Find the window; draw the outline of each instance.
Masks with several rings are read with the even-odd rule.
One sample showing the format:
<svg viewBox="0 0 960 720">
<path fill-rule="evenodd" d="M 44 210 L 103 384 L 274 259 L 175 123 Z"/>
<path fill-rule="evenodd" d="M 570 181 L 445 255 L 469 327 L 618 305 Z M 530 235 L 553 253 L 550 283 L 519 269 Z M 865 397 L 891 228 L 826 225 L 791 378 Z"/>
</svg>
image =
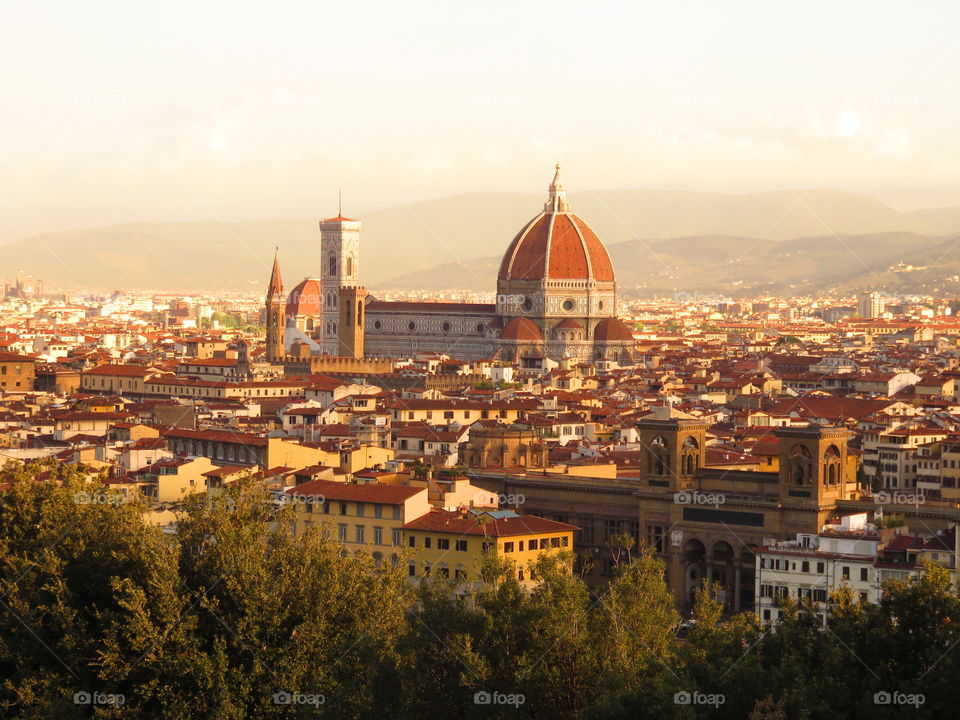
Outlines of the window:
<svg viewBox="0 0 960 720">
<path fill-rule="evenodd" d="M 467 541 L 462 539 L 456 541 L 456 550 L 459 551 L 463 551 L 463 552 L 467 551 Z"/>
<path fill-rule="evenodd" d="M 524 550 L 524 541 L 520 540 L 518 544 L 519 545 L 518 550 L 521 552 L 525 551 Z"/>
<path fill-rule="evenodd" d="M 414 536 L 410 536 L 408 542 L 409 547 L 416 547 L 417 543 L 416 542 L 416 537 Z"/>
<path fill-rule="evenodd" d="M 817 573 L 820 574 L 824 574 L 825 572 L 825 564 L 822 562 L 818 562 L 817 565 Z"/>
<path fill-rule="evenodd" d="M 374 527 L 373 532 L 373 543 L 376 545 L 383 545 L 383 527 Z"/>
<path fill-rule="evenodd" d="M 401 510 L 400 506 L 394 506 L 393 509 L 393 519 L 396 520 L 400 520 L 401 518 Z"/>
<path fill-rule="evenodd" d="M 569 536 L 564 535 L 561 539 L 561 544 L 564 548 L 568 547 L 569 543 Z"/>
<path fill-rule="evenodd" d="M 514 550 L 514 543 L 512 542 L 508 542 L 504 543 L 504 552 L 507 553 L 512 553 Z"/>
<path fill-rule="evenodd" d="M 383 517 L 382 516 L 382 512 L 383 508 L 380 504 L 375 504 L 374 507 L 374 517 L 379 518 Z"/>
<path fill-rule="evenodd" d="M 518 581 L 524 581 L 524 570 L 521 566 L 518 570 Z"/>
<path fill-rule="evenodd" d="M 458 580 L 465 580 L 466 578 L 466 574 L 465 570 L 459 568 L 455 570 L 455 578 Z"/>
<path fill-rule="evenodd" d="M 654 551 L 660 553 L 664 552 L 664 538 L 667 530 L 662 526 L 648 526 L 647 538 L 649 544 Z"/>
<path fill-rule="evenodd" d="M 449 539 L 445 538 L 438 538 L 437 545 L 438 550 L 449 550 Z"/>
<path fill-rule="evenodd" d="M 347 524 L 338 524 L 338 538 L 342 543 L 347 541 Z"/>
<path fill-rule="evenodd" d="M 440 567 L 439 570 L 439 575 L 443 578 L 449 578 L 450 574 L 449 573 L 449 568 L 445 567 Z"/>
<path fill-rule="evenodd" d="M 365 526 L 357 525 L 355 528 L 355 535 L 357 543 L 365 543 Z"/>
<path fill-rule="evenodd" d="M 809 561 L 802 561 L 801 566 L 801 571 L 807 573 L 810 569 L 810 565 Z"/>
<path fill-rule="evenodd" d="M 347 503 L 343 502 L 341 502 L 340 504 L 339 502 L 340 510 L 340 514 L 343 515 L 347 515 Z"/>
<path fill-rule="evenodd" d="M 431 537 L 428 536 L 423 539 L 423 542 L 424 548 L 430 549 L 432 540 Z"/>
<path fill-rule="evenodd" d="M 860 571 L 860 580 L 864 582 L 868 581 L 869 577 L 868 572 L 869 574 L 868 568 L 861 568 Z"/>
<path fill-rule="evenodd" d="M 850 570 L 849 566 L 843 566 L 842 569 L 842 579 L 847 580 L 851 579 L 850 578 Z"/>
<path fill-rule="evenodd" d="M 365 504 L 359 501 L 356 505 L 356 513 L 358 517 L 363 517 L 365 514 Z"/>
<path fill-rule="evenodd" d="M 408 575 L 412 577 L 417 575 L 416 574 L 416 567 L 414 563 L 410 563 L 408 566 Z"/>
<path fill-rule="evenodd" d="M 401 544 L 401 531 L 398 529 L 392 529 L 392 545 L 398 548 Z"/>
<path fill-rule="evenodd" d="M 559 548 L 561 543 L 561 538 L 557 537 L 554 537 L 550 539 L 550 546 L 553 548 Z M 546 542 L 545 540 L 542 542 Z"/>
</svg>

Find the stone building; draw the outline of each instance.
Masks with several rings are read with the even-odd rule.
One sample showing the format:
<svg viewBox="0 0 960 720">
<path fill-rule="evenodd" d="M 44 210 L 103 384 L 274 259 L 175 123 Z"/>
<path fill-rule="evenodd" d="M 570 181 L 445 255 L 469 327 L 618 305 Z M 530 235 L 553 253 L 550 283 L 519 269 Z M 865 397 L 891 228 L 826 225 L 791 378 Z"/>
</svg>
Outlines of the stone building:
<svg viewBox="0 0 960 720">
<path fill-rule="evenodd" d="M 607 478 L 578 476 L 573 465 L 563 473 L 546 470 L 527 471 L 520 466 L 503 467 L 468 452 L 466 459 L 475 483 L 493 492 L 525 497 L 524 512 L 576 525 L 575 546 L 588 582 L 601 585 L 611 577 L 613 558 L 607 545 L 609 538 L 624 533 L 650 545 L 665 562 L 667 581 L 680 607 L 688 608 L 694 592 L 705 580 L 719 583 L 722 601 L 733 611 L 755 609 L 755 549 L 777 540 L 794 539 L 798 533 L 817 534 L 834 516 L 876 510 L 872 499 L 862 499 L 856 479 L 856 458 L 846 449 L 851 432 L 839 427 L 776 428 L 779 471 L 739 471 L 706 465 L 706 428 L 700 421 L 680 418 L 641 421 L 638 425 L 643 450 L 639 469 Z M 946 527 L 960 512 L 949 514 L 920 506 L 918 513 L 931 528 Z"/>
</svg>

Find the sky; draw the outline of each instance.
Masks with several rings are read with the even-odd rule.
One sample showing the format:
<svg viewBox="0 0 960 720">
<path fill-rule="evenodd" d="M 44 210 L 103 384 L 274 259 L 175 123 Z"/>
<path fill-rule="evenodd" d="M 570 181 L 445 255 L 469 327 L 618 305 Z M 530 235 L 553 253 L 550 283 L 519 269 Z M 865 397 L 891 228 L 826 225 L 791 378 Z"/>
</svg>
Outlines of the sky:
<svg viewBox="0 0 960 720">
<path fill-rule="evenodd" d="M 568 191 L 637 188 L 733 192 L 829 187 L 872 195 L 900 209 L 960 204 L 960 44 L 956 42 L 959 2 L 499 2 L 175 2 L 6 2 L 0 37 L 3 131 L 0 135 L 0 242 L 48 231 L 135 221 L 228 220 L 323 216 L 333 214 L 341 187 L 347 214 L 469 191 L 542 192 L 559 160 Z"/>
</svg>

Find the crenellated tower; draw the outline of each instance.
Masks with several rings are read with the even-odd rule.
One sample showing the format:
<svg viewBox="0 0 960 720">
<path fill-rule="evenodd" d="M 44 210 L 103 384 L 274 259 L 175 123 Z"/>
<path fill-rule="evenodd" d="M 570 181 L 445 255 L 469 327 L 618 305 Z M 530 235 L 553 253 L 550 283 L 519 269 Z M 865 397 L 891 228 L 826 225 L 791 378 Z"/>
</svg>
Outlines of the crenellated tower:
<svg viewBox="0 0 960 720">
<path fill-rule="evenodd" d="M 366 288 L 355 286 L 339 288 L 339 311 L 338 343 L 335 355 L 344 357 L 359 358 L 364 358 L 365 304 L 367 293 Z"/>
</svg>

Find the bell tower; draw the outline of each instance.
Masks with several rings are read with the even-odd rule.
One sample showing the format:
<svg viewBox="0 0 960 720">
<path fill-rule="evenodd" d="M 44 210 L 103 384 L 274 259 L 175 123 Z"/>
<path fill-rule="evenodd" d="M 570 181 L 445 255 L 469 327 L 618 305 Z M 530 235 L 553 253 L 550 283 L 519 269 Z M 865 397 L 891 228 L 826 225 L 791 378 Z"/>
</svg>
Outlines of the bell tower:
<svg viewBox="0 0 960 720">
<path fill-rule="evenodd" d="M 285 355 L 284 335 L 285 331 L 285 320 L 284 315 L 285 301 L 277 250 L 275 254 L 274 262 L 265 302 L 266 320 L 266 357 L 269 362 L 279 362 Z"/>
<path fill-rule="evenodd" d="M 339 320 L 337 356 L 356 358 L 364 358 L 365 301 L 367 294 L 366 288 L 354 286 L 340 288 L 338 301 L 339 307 Z"/>
<path fill-rule="evenodd" d="M 338 216 L 320 221 L 319 226 L 321 233 L 321 283 L 323 300 L 321 326 L 318 334 L 324 352 L 334 355 L 340 354 L 339 342 L 340 300 L 339 292 L 341 288 L 359 286 L 359 257 L 360 221 L 344 217 L 341 212 Z"/>
<path fill-rule="evenodd" d="M 856 489 L 856 478 L 849 466 L 847 444 L 853 434 L 846 428 L 814 426 L 806 428 L 777 428 L 773 431 L 779 440 L 779 495 L 781 502 L 796 504 L 818 505 L 829 504 L 841 499 L 849 498 Z"/>
<path fill-rule="evenodd" d="M 675 492 L 693 488 L 696 471 L 704 465 L 707 425 L 700 420 L 683 418 L 641 420 L 636 426 L 640 433 L 641 455 L 641 471 L 647 486 L 668 489 Z"/>
</svg>

